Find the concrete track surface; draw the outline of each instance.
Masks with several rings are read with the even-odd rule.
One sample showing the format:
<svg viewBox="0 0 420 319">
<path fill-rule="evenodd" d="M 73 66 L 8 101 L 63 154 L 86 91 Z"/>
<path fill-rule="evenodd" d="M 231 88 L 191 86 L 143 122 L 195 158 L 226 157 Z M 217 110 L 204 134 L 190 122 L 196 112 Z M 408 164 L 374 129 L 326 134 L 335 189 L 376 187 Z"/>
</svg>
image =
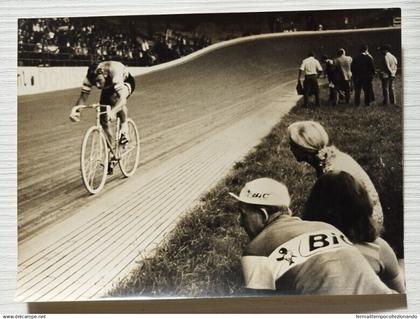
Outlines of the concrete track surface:
<svg viewBox="0 0 420 319">
<path fill-rule="evenodd" d="M 31 301 L 87 300 L 100 297 L 132 268 L 134 261 L 152 250 L 175 224 L 180 215 L 192 207 L 195 201 L 229 171 L 232 165 L 256 145 L 297 101 L 294 86 L 299 62 L 308 49 L 328 51 L 322 44 L 337 48 L 341 34 L 325 34 L 322 43 L 312 35 L 265 38 L 240 43 L 215 50 L 173 67 L 136 78 L 137 88 L 129 100 L 129 113 L 140 130 L 141 157 L 139 169 L 133 177 L 124 180 L 117 168 L 99 195 L 89 196 L 82 185 L 79 167 L 80 146 L 84 132 L 94 121 L 94 113 L 89 111 L 82 115 L 82 122 L 75 124 L 68 121 L 68 113 L 79 92 L 72 90 L 22 97 L 18 98 L 18 211 L 19 245 L 18 301 Z M 384 41 L 393 30 L 376 31 L 374 41 Z M 363 32 L 352 37 L 373 37 L 371 32 Z M 90 99 L 94 103 L 99 96 L 96 92 Z"/>
</svg>

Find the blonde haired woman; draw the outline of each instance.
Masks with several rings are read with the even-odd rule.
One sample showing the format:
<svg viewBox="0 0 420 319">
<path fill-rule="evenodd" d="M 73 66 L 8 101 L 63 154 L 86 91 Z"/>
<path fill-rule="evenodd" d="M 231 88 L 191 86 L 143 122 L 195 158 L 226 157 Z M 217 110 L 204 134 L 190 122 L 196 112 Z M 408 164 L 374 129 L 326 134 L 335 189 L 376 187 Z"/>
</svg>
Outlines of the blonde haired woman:
<svg viewBox="0 0 420 319">
<path fill-rule="evenodd" d="M 373 212 L 372 216 L 376 224 L 375 226 L 380 234 L 383 229 L 383 212 L 378 194 L 370 178 L 361 166 L 349 155 L 339 150 L 334 146 L 329 144 L 329 136 L 321 124 L 314 121 L 300 121 L 292 124 L 287 128 L 289 138 L 290 148 L 297 161 L 301 162 L 303 161 L 308 163 L 315 168 L 318 178 L 329 171 L 343 171 L 348 173 L 363 185 L 367 192 L 371 201 L 373 208 Z"/>
</svg>

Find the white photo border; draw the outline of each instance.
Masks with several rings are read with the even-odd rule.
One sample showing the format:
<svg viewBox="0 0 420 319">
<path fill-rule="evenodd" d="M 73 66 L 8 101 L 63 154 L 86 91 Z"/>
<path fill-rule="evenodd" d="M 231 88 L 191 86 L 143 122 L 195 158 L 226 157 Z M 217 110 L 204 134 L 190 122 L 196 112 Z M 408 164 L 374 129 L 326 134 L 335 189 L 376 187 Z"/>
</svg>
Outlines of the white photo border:
<svg viewBox="0 0 420 319">
<path fill-rule="evenodd" d="M 6 0 L 0 2 L 0 113 L 0 152 L 1 156 L 0 171 L 0 313 L 27 313 L 41 308 L 32 308 L 25 304 L 18 304 L 13 301 L 15 289 L 17 253 L 17 229 L 16 222 L 17 200 L 17 99 L 16 83 L 17 49 L 17 19 L 27 17 L 60 17 L 71 16 L 75 17 L 98 16 L 169 14 L 284 11 L 346 9 L 400 7 L 402 11 L 402 37 L 404 84 L 404 205 L 405 210 L 404 221 L 404 239 L 407 289 L 407 309 L 401 308 L 389 311 L 411 313 L 420 312 L 420 273 L 419 267 L 420 233 L 420 140 L 420 2 L 416 0 L 409 0 L 402 2 L 387 0 L 356 0 L 345 3 L 329 0 L 308 1 L 244 0 L 219 1 L 213 0 L 162 0 L 158 1 L 148 0 L 135 1 L 75 0 L 53 1 L 43 0 L 24 0 L 16 1 Z M 53 309 L 67 311 L 65 306 L 56 305 Z M 343 311 L 350 312 L 349 307 L 343 304 Z"/>
</svg>

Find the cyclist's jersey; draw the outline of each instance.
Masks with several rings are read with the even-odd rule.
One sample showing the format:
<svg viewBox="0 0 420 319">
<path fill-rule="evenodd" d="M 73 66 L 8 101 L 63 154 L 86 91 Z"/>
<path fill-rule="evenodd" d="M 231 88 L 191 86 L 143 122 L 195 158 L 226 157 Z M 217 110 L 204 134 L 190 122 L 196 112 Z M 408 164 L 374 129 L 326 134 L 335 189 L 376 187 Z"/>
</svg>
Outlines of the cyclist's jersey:
<svg viewBox="0 0 420 319">
<path fill-rule="evenodd" d="M 299 218 L 282 215 L 272 220 L 257 237 L 252 240 L 245 250 L 242 259 L 242 266 L 246 287 L 252 289 L 276 290 L 285 294 L 320 294 L 324 295 L 363 294 L 387 294 L 392 292 L 377 276 L 364 257 L 340 231 L 331 225 L 320 222 L 311 222 L 303 221 Z"/>
<path fill-rule="evenodd" d="M 116 91 L 119 95 L 124 90 L 128 89 L 128 96 L 134 91 L 134 80 L 128 70 L 126 66 L 119 62 L 115 61 L 105 61 L 98 64 L 97 70 L 100 69 L 105 78 L 105 84 L 102 90 L 108 90 L 112 89 Z M 92 88 L 95 84 L 90 82 L 86 76 L 83 81 L 82 88 L 82 92 L 89 94 Z"/>
</svg>

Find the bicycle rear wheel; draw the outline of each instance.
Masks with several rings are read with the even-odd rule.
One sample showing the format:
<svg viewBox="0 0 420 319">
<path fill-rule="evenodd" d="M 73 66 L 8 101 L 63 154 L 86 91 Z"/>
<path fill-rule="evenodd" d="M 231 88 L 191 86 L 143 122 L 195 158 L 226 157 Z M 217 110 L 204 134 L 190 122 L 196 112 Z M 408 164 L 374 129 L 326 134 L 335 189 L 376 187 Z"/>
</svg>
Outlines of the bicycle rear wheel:
<svg viewBox="0 0 420 319">
<path fill-rule="evenodd" d="M 136 126 L 133 120 L 129 119 L 127 121 L 128 126 L 128 130 L 129 142 L 123 146 L 119 146 L 121 150 L 120 155 L 119 165 L 122 172 L 125 177 L 128 177 L 134 174 L 139 162 L 140 150 L 139 134 Z"/>
<path fill-rule="evenodd" d="M 84 137 L 81 152 L 81 173 L 83 182 L 86 188 L 91 194 L 95 194 L 102 190 L 106 180 L 108 164 L 108 149 L 106 144 L 106 140 L 101 128 L 95 126 L 90 128 L 89 128 Z"/>
</svg>

